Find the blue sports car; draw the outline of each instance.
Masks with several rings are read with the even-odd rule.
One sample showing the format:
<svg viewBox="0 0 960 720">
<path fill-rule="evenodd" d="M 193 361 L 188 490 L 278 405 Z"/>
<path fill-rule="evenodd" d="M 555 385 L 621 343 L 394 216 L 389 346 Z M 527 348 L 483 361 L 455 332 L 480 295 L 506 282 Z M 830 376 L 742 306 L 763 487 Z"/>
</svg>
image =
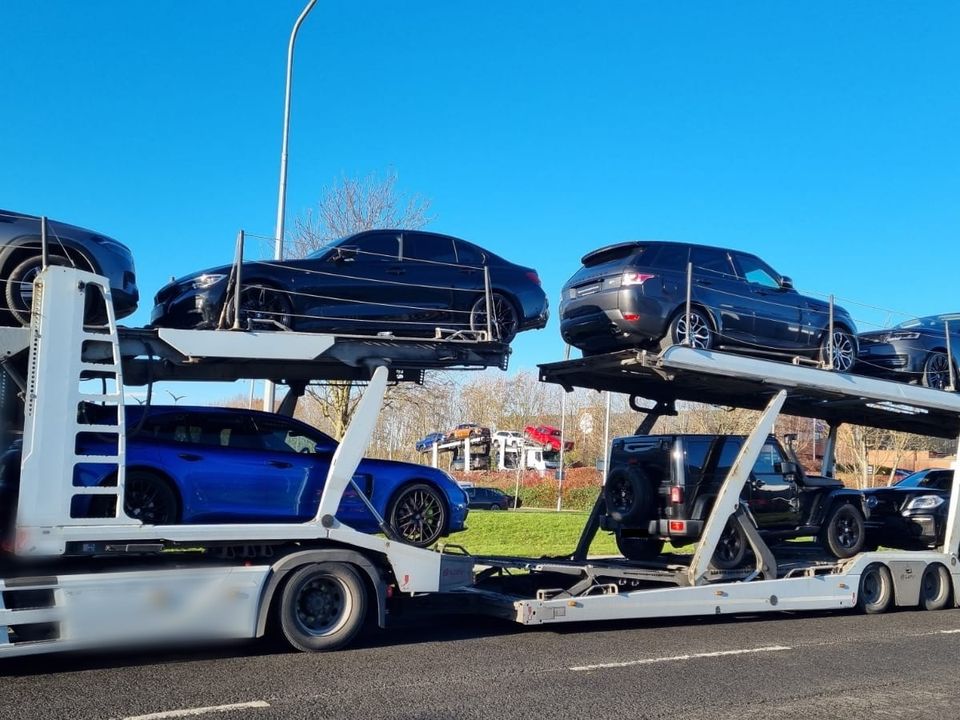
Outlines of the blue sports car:
<svg viewBox="0 0 960 720">
<path fill-rule="evenodd" d="M 415 448 L 417 452 L 425 452 L 431 449 L 433 445 L 443 443 L 446 437 L 445 433 L 439 432 L 434 432 L 427 435 L 416 442 Z"/>
<path fill-rule="evenodd" d="M 127 437 L 127 468 L 124 503 L 127 514 L 148 524 L 251 523 L 303 522 L 314 518 L 337 442 L 319 430 L 292 418 L 262 412 L 224 408 L 174 406 L 138 407 L 126 407 Z M 399 537 L 412 545 L 428 546 L 442 536 L 464 529 L 468 502 L 464 492 L 443 470 L 403 462 L 365 459 L 359 465 L 353 480 Z M 339 520 L 361 532 L 380 532 L 378 523 L 351 485 L 347 487 L 336 515 Z M 99 465 L 79 464 L 76 484 L 91 486 L 110 482 Z M 95 436 L 78 451 L 84 454 L 115 452 Z M 83 495 L 76 500 L 89 503 L 89 516 L 113 515 L 112 507 L 104 511 Z M 88 409 L 96 414 L 98 405 Z"/>
</svg>

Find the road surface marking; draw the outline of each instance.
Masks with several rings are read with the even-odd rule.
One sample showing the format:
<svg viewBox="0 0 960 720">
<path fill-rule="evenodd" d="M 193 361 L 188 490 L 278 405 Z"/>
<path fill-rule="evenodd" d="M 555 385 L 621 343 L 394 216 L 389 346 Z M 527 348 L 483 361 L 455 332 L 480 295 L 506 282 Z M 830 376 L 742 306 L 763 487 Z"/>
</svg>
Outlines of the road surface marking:
<svg viewBox="0 0 960 720">
<path fill-rule="evenodd" d="M 940 630 L 939 633 L 942 634 L 960 634 L 960 629 L 953 629 L 949 630 Z"/>
<path fill-rule="evenodd" d="M 176 710 L 126 717 L 122 720 L 169 720 L 175 718 L 193 717 L 213 713 L 219 713 L 244 710 L 270 708 L 269 702 L 261 701 L 252 701 L 252 702 L 228 704 L 223 705 Z"/>
<path fill-rule="evenodd" d="M 786 646 L 769 646 L 757 648 L 699 653 L 657 658 L 651 658 L 632 661 L 608 663 L 570 667 L 570 671 L 587 671 L 599 669 L 616 668 L 671 662 L 683 661 L 695 659 L 761 653 L 787 651 L 793 648 Z"/>
</svg>

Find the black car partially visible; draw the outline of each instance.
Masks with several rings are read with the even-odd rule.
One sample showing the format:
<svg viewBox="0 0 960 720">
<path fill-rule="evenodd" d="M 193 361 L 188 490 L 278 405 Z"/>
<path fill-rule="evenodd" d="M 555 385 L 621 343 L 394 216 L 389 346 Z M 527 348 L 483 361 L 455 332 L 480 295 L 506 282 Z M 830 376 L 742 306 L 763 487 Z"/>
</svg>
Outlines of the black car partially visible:
<svg viewBox="0 0 960 720">
<path fill-rule="evenodd" d="M 519 507 L 521 503 L 518 499 L 496 488 L 474 487 L 464 488 L 468 498 L 468 509 L 505 510 L 512 508 Z"/>
<path fill-rule="evenodd" d="M 856 326 L 844 308 L 834 307 L 834 331 L 831 346 L 829 303 L 797 293 L 790 278 L 780 274 L 753 254 L 721 248 L 678 242 L 626 242 L 592 251 L 582 258 L 582 266 L 564 285 L 560 307 L 560 328 L 564 340 L 589 355 L 630 347 L 654 349 L 691 341 L 692 346 L 703 349 L 728 349 L 759 355 L 799 356 L 826 361 L 832 347 L 834 369 L 842 372 L 852 369 L 857 355 Z M 692 264 L 690 329 L 686 326 L 687 264 Z"/>
<path fill-rule="evenodd" d="M 240 326 L 349 334 L 390 334 L 433 338 L 438 328 L 454 331 L 487 329 L 487 306 L 485 275 L 489 272 L 492 314 L 491 324 L 496 339 L 509 343 L 517 332 L 544 327 L 548 317 L 548 303 L 535 269 L 516 265 L 467 241 L 441 234 L 403 230 L 370 230 L 343 238 L 300 260 L 245 262 L 241 268 Z M 151 322 L 154 326 L 206 329 L 233 324 L 234 306 L 229 279 L 232 267 L 224 266 L 188 275 L 162 288 L 156 296 Z"/>
<path fill-rule="evenodd" d="M 128 316 L 136 310 L 139 297 L 132 254 L 126 246 L 111 238 L 87 229 L 47 219 L 48 263 L 54 265 L 70 265 L 105 276 L 109 281 L 117 319 Z M 33 282 L 42 268 L 41 218 L 0 209 L 0 283 L 4 285 L 5 307 L 0 313 L 0 325 L 29 325 L 33 294 Z"/>
<path fill-rule="evenodd" d="M 960 313 L 949 313 L 922 317 L 909 320 L 887 330 L 861 333 L 858 340 L 860 346 L 857 369 L 858 373 L 887 378 L 938 389 L 948 388 L 951 378 L 948 348 L 953 359 L 953 371 L 954 384 L 960 384 L 960 376 L 957 372 L 957 353 L 960 349 Z"/>
<path fill-rule="evenodd" d="M 870 489 L 862 491 L 866 516 L 867 545 L 871 547 L 882 546 L 905 549 L 914 549 L 932 547 L 942 544 L 944 535 L 954 471 L 947 469 L 928 469 L 916 472 L 888 487 Z"/>
</svg>

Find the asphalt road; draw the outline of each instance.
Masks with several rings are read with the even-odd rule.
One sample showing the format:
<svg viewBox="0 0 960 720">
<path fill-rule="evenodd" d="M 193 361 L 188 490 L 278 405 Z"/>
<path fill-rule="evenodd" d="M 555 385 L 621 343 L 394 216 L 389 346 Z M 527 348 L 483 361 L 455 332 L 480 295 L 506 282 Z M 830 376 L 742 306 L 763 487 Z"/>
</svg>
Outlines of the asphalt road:
<svg viewBox="0 0 960 720">
<path fill-rule="evenodd" d="M 525 629 L 497 621 L 457 618 L 431 623 L 427 629 L 397 629 L 370 637 L 357 648 L 326 655 L 302 655 L 251 642 L 178 653 L 66 655 L 0 662 L 0 718 L 150 718 L 198 717 L 216 720 L 265 720 L 269 718 L 389 718 L 419 720 L 466 718 L 707 718 L 747 720 L 765 718 L 950 718 L 960 717 L 957 663 L 960 652 L 960 610 L 934 612 L 902 611 L 880 616 L 844 614 L 773 615 L 677 622 L 645 622 Z"/>
</svg>

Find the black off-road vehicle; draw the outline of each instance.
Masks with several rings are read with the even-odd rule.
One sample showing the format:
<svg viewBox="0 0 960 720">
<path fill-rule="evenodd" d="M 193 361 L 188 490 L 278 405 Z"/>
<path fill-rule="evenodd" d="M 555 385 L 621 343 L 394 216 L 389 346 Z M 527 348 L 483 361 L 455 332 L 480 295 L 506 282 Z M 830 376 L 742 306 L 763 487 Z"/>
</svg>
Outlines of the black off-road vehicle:
<svg viewBox="0 0 960 720">
<path fill-rule="evenodd" d="M 604 489 L 606 511 L 601 520 L 601 528 L 615 533 L 619 549 L 626 558 L 637 560 L 653 559 L 661 553 L 665 540 L 676 546 L 698 541 L 716 497 L 744 442 L 744 437 L 708 435 L 651 435 L 620 438 L 613 441 L 610 470 Z M 772 435 L 763 447 L 741 496 L 765 539 L 788 539 L 815 534 L 824 548 L 837 558 L 851 557 L 861 551 L 865 537 L 862 497 L 858 491 L 846 489 L 837 479 L 805 475 L 795 457 L 788 455 Z M 738 523 L 729 522 L 711 562 L 716 569 L 731 569 L 743 564 L 749 545 Z"/>
</svg>

